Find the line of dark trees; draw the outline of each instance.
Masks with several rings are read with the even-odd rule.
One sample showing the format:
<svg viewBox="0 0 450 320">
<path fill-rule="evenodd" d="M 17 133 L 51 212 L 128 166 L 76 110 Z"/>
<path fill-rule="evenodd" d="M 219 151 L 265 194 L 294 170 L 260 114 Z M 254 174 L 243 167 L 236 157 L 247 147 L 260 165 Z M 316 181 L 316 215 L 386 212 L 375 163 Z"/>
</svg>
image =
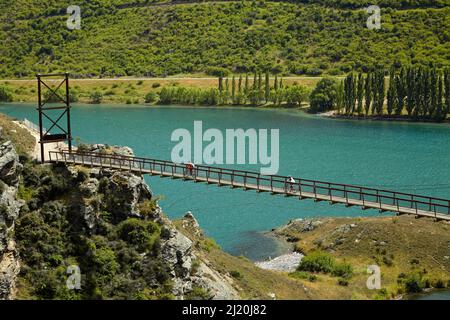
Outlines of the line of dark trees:
<svg viewBox="0 0 450 320">
<path fill-rule="evenodd" d="M 336 105 L 339 113 L 349 115 L 370 115 L 406 116 L 415 119 L 425 119 L 441 121 L 445 119 L 450 112 L 450 69 L 440 70 L 434 67 L 427 68 L 419 67 L 410 67 L 397 70 L 391 67 L 389 81 L 385 78 L 385 71 L 381 69 L 364 75 L 362 73 L 349 75 L 339 84 Z"/>
</svg>

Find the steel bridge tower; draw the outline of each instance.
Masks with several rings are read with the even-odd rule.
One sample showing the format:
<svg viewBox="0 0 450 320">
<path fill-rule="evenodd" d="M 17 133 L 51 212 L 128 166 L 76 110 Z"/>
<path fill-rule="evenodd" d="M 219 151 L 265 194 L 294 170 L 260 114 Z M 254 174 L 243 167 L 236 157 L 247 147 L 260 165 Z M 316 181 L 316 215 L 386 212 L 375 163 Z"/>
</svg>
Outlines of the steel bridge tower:
<svg viewBox="0 0 450 320">
<path fill-rule="evenodd" d="M 72 138 L 70 117 L 71 105 L 70 107 L 69 76 L 68 72 L 61 74 L 38 74 L 36 75 L 38 83 L 38 100 L 39 128 L 41 163 L 45 162 L 45 144 L 59 142 L 67 142 L 69 151 L 72 151 Z M 54 89 L 45 81 L 54 77 L 65 78 Z M 47 129 L 44 129 L 43 124 L 44 118 L 48 120 L 51 126 Z M 47 88 L 49 95 L 43 95 L 43 87 Z M 63 105 L 48 105 L 48 103 L 58 103 Z M 59 113 L 55 116 L 52 111 Z M 58 132 L 51 132 L 55 130 Z"/>
</svg>

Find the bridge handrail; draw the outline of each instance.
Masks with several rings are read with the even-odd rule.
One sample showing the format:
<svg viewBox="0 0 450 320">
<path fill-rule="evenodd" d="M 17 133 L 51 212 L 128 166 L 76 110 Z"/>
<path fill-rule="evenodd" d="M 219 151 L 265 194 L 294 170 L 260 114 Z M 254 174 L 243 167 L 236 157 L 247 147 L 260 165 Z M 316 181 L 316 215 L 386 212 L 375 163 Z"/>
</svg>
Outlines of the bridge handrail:
<svg viewBox="0 0 450 320">
<path fill-rule="evenodd" d="M 313 187 L 315 190 L 320 189 L 328 190 L 330 195 L 331 191 L 344 192 L 344 197 L 348 199 L 353 199 L 347 195 L 354 194 L 361 196 L 359 200 L 364 200 L 364 196 L 373 197 L 377 198 L 376 203 L 381 203 L 381 199 L 388 199 L 393 200 L 395 206 L 395 202 L 405 202 L 424 205 L 437 207 L 448 208 L 450 213 L 450 200 L 401 192 L 351 185 L 300 178 L 296 178 L 295 186 L 304 187 Z M 144 164 L 164 166 L 170 166 L 184 168 L 184 164 L 179 164 L 171 161 L 132 156 L 102 153 L 96 152 L 86 152 L 62 150 L 63 151 L 49 151 L 51 160 L 51 154 L 87 156 L 106 159 L 131 161 Z M 257 179 L 258 183 L 261 181 L 271 182 L 271 186 L 275 183 L 279 183 L 286 184 L 288 177 L 279 175 L 265 176 L 256 172 L 234 169 L 222 168 L 200 165 L 196 165 L 196 171 L 208 172 L 208 174 L 214 173 L 222 175 L 235 175 L 249 179 Z M 447 204 L 437 203 L 439 202 L 444 202 Z M 348 190 L 353 188 L 358 190 Z M 388 193 L 389 195 L 383 194 Z"/>
</svg>

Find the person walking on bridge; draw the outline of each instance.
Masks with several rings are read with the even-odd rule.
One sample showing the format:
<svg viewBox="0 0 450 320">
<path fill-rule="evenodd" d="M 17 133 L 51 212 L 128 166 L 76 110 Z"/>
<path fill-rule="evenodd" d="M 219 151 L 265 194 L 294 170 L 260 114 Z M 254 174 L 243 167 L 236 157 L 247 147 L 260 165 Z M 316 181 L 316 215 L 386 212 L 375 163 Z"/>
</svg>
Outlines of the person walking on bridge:
<svg viewBox="0 0 450 320">
<path fill-rule="evenodd" d="M 291 193 L 294 192 L 294 183 L 296 183 L 295 179 L 291 176 L 288 176 L 287 181 L 289 184 L 290 189 L 289 189 Z"/>
</svg>

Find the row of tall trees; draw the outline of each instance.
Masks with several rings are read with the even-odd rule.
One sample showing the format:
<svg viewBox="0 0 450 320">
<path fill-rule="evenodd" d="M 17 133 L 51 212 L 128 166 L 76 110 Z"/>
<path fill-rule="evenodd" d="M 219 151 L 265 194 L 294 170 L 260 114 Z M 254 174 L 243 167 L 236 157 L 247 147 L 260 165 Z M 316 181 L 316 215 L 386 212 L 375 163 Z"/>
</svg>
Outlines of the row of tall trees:
<svg viewBox="0 0 450 320">
<path fill-rule="evenodd" d="M 254 106 L 266 104 L 280 105 L 284 103 L 291 106 L 300 106 L 308 97 L 308 90 L 304 87 L 296 84 L 288 86 L 284 84 L 283 79 L 275 75 L 273 83 L 270 78 L 270 75 L 267 71 L 264 76 L 260 73 L 254 73 L 252 78 L 248 75 L 238 77 L 234 76 L 225 78 L 219 77 L 218 87 L 219 93 L 219 104 L 224 105 L 242 105 L 249 104 Z"/>
<path fill-rule="evenodd" d="M 361 73 L 348 75 L 339 85 L 336 105 L 339 113 L 364 115 L 402 115 L 417 119 L 431 119 L 439 121 L 444 120 L 450 112 L 450 69 L 439 70 L 434 67 L 429 68 L 417 67 L 409 67 L 398 70 L 391 68 L 389 75 L 389 80 L 385 79 L 385 69 L 376 70 L 365 75 Z"/>
</svg>

